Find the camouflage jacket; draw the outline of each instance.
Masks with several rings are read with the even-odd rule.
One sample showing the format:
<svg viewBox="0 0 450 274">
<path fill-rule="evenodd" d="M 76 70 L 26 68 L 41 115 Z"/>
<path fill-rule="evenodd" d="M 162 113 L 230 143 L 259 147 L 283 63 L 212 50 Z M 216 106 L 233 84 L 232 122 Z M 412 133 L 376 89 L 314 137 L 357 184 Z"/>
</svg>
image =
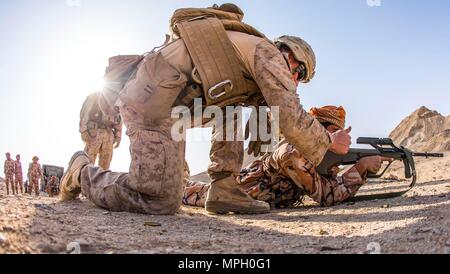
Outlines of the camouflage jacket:
<svg viewBox="0 0 450 274">
<path fill-rule="evenodd" d="M 352 166 L 338 173 L 338 168 L 330 169 L 330 174 L 326 176 L 322 176 L 316 172 L 314 165 L 303 157 L 291 144 L 284 144 L 273 153 L 266 155 L 263 159 L 255 161 L 248 167 L 243 169 L 239 178 L 241 188 L 254 198 L 260 200 L 268 202 L 274 208 L 292 207 L 301 204 L 305 195 L 307 195 L 322 206 L 330 206 L 342 202 L 354 196 L 359 189 L 365 182 L 365 178 L 361 177 L 356 168 Z"/>
<path fill-rule="evenodd" d="M 32 179 L 36 180 L 41 178 L 42 174 L 42 169 L 40 164 L 38 163 L 30 163 L 30 164 L 28 172 L 29 178 Z"/>
<path fill-rule="evenodd" d="M 5 160 L 4 167 L 4 173 L 7 177 L 8 176 L 14 175 L 15 171 L 15 164 L 14 160 L 10 159 L 12 160 Z"/>
<path fill-rule="evenodd" d="M 22 165 L 21 162 L 16 160 L 15 163 L 15 175 L 18 176 L 22 177 L 23 175 Z"/>
</svg>

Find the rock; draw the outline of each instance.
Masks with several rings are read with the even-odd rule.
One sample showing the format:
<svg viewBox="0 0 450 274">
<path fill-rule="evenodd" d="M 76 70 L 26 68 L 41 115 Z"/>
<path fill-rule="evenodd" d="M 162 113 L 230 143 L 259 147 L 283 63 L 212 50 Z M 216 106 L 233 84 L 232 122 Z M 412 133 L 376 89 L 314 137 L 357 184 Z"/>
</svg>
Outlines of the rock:
<svg viewBox="0 0 450 274">
<path fill-rule="evenodd" d="M 5 235 L 4 237 L 4 235 L 0 233 L 0 246 L 4 246 L 8 244 L 8 240 L 7 239 Z"/>
<path fill-rule="evenodd" d="M 445 117 L 436 111 L 432 111 L 425 107 L 422 107 L 416 111 L 402 121 L 390 135 L 390 138 L 393 139 L 394 143 L 400 146 L 405 146 L 411 149 L 419 151 L 446 151 L 450 150 L 450 116 Z"/>
<path fill-rule="evenodd" d="M 416 233 L 427 233 L 433 231 L 433 228 L 431 227 L 423 227 L 425 228 L 421 228 L 416 231 Z"/>
</svg>

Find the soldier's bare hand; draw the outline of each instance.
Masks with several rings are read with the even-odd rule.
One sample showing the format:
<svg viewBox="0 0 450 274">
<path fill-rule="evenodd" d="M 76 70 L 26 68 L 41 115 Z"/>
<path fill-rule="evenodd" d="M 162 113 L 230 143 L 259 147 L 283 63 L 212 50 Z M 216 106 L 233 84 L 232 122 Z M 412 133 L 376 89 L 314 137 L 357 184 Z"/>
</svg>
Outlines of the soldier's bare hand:
<svg viewBox="0 0 450 274">
<path fill-rule="evenodd" d="M 350 133 L 352 128 L 350 126 L 348 129 L 342 130 L 336 132 L 331 135 L 332 143 L 332 144 L 330 148 L 331 151 L 337 154 L 343 155 L 347 154 L 350 148 L 351 142 L 351 136 L 348 134 Z"/>
<path fill-rule="evenodd" d="M 358 162 L 357 166 L 358 170 L 362 170 L 364 174 L 365 171 L 370 173 L 375 174 L 381 169 L 383 161 L 384 162 L 391 162 L 394 160 L 393 159 L 385 157 L 379 156 L 370 156 L 372 157 L 367 157 L 363 158 Z"/>
</svg>

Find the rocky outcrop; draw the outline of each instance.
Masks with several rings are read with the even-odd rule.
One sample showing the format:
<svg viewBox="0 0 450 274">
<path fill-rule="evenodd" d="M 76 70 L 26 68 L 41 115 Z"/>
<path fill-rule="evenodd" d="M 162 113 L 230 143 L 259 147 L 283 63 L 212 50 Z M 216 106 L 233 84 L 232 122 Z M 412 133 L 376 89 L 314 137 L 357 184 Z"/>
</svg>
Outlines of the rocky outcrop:
<svg viewBox="0 0 450 274">
<path fill-rule="evenodd" d="M 436 111 L 431 110 L 425 107 L 421 107 L 403 120 L 394 130 L 390 135 L 390 136 L 398 146 L 404 146 L 417 151 L 434 152 L 443 151 L 450 151 L 450 116 L 446 117 Z"/>
</svg>

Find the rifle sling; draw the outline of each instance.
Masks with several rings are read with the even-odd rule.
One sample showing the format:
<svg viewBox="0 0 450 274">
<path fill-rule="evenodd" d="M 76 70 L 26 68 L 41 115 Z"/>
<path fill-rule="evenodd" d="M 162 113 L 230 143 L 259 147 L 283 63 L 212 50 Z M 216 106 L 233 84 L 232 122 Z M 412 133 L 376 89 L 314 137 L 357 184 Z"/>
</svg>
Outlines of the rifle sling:
<svg viewBox="0 0 450 274">
<path fill-rule="evenodd" d="M 368 201 L 379 200 L 390 199 L 400 197 L 409 192 L 413 187 L 409 187 L 407 190 L 399 192 L 382 193 L 378 194 L 364 195 L 357 196 L 347 200 L 346 202 L 357 202 Z"/>
</svg>

